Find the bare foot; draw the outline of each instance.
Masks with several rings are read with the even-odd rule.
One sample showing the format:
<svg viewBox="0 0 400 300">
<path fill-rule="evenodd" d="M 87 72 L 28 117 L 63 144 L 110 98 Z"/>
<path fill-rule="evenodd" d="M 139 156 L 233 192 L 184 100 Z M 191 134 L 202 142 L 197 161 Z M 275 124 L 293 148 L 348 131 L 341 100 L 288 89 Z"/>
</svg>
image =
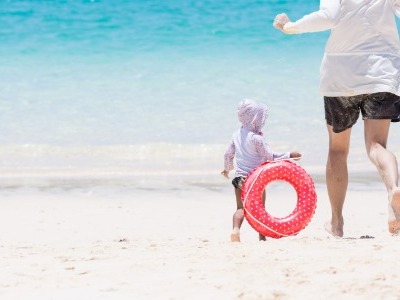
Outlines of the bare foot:
<svg viewBox="0 0 400 300">
<path fill-rule="evenodd" d="M 397 222 L 397 220 L 389 220 L 388 223 L 388 229 L 391 234 L 395 235 L 399 235 L 400 231 L 400 222 Z"/>
<path fill-rule="evenodd" d="M 394 214 L 389 214 L 388 227 L 389 232 L 392 234 L 396 235 L 400 234 L 400 188 L 397 188 L 391 195 L 390 203 L 393 213 Z"/>
<path fill-rule="evenodd" d="M 340 238 L 343 237 L 343 222 L 340 224 L 336 226 L 334 226 L 333 227 L 332 222 L 326 222 L 324 225 L 325 230 L 331 235 L 336 238 Z"/>
<path fill-rule="evenodd" d="M 234 228 L 231 234 L 231 242 L 240 242 L 240 233 L 239 228 Z"/>
<path fill-rule="evenodd" d="M 231 233 L 231 242 L 240 242 L 240 234 L 238 233 Z"/>
</svg>

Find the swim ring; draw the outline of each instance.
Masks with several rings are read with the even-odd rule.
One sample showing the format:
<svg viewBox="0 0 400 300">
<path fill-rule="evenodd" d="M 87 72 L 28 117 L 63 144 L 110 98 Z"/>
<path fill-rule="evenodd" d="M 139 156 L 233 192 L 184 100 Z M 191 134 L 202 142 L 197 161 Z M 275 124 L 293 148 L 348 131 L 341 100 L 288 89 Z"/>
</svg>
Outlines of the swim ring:
<svg viewBox="0 0 400 300">
<path fill-rule="evenodd" d="M 289 160 L 278 160 L 280 161 L 265 162 L 253 170 L 247 177 L 243 185 L 241 196 L 243 203 L 244 214 L 246 219 L 249 223 L 256 231 L 265 236 L 274 238 L 278 238 L 296 235 L 307 226 L 315 212 L 317 199 L 313 180 L 302 167 Z M 269 214 L 264 207 L 262 200 L 262 195 L 265 188 L 269 183 L 278 180 L 282 180 L 292 185 L 297 194 L 297 204 L 294 210 L 288 216 L 281 218 L 277 218 Z"/>
</svg>

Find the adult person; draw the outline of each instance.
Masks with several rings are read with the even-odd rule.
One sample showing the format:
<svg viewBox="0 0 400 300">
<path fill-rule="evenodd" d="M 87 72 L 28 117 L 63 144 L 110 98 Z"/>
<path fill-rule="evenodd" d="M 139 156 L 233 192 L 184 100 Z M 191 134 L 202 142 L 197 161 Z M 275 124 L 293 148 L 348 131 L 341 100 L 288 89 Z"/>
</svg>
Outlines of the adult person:
<svg viewBox="0 0 400 300">
<path fill-rule="evenodd" d="M 330 36 L 327 42 L 321 66 L 321 75 L 320 90 L 324 98 L 325 115 L 329 137 L 329 149 L 326 168 L 326 179 L 332 214 L 330 223 L 325 224 L 327 231 L 335 237 L 342 237 L 344 222 L 342 212 L 348 185 L 347 159 L 349 151 L 351 128 L 356 122 L 361 111 L 364 122 L 364 134 L 366 150 L 371 161 L 376 166 L 387 189 L 389 204 L 388 228 L 390 233 L 398 234 L 400 230 L 400 190 L 398 186 L 398 169 L 396 157 L 386 148 L 390 122 L 400 120 L 400 44 L 394 15 L 400 16 L 400 0 L 321 0 L 319 10 L 307 15 L 292 23 L 286 14 L 277 15 L 274 22 L 274 27 L 287 34 L 295 34 L 331 30 Z"/>
</svg>

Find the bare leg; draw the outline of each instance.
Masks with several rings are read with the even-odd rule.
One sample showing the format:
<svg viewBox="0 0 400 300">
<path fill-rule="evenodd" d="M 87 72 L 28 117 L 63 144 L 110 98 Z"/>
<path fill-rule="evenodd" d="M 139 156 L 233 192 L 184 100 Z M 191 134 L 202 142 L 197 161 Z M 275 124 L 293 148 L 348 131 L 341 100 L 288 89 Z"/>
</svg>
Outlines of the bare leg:
<svg viewBox="0 0 400 300">
<path fill-rule="evenodd" d="M 264 190 L 262 198 L 263 203 L 263 207 L 265 207 L 265 203 L 266 195 L 265 190 Z M 266 237 L 263 235 L 259 233 L 259 241 L 266 241 Z"/>
<path fill-rule="evenodd" d="M 237 209 L 233 216 L 233 229 L 231 235 L 231 241 L 234 242 L 240 242 L 240 229 L 243 222 L 244 217 L 243 206 L 241 198 L 241 190 L 237 188 L 233 188 L 235 189 L 235 195 L 236 199 Z"/>
<path fill-rule="evenodd" d="M 350 144 L 351 128 L 339 133 L 333 133 L 332 126 L 327 125 L 329 136 L 329 149 L 326 170 L 326 179 L 328 194 L 330 201 L 332 215 L 330 224 L 326 224 L 326 230 L 332 235 L 336 237 L 343 237 L 343 228 L 344 224 L 342 212 L 348 185 L 348 179 L 347 160 Z"/>
<path fill-rule="evenodd" d="M 398 168 L 397 161 L 393 153 L 386 149 L 387 140 L 390 126 L 390 120 L 381 120 L 367 119 L 364 123 L 365 144 L 369 158 L 376 167 L 387 189 L 389 202 L 388 211 L 389 212 L 388 219 L 388 228 L 390 233 L 398 234 L 400 230 L 400 190 L 398 187 Z"/>
</svg>

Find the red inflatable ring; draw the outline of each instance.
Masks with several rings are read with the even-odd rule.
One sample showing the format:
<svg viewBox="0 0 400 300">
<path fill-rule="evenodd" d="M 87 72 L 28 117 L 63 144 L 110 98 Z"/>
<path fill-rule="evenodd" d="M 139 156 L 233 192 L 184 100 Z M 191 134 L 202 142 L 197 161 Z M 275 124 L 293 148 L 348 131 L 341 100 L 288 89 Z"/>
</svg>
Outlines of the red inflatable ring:
<svg viewBox="0 0 400 300">
<path fill-rule="evenodd" d="M 267 162 L 262 164 L 251 172 L 247 177 L 243 185 L 241 197 L 243 202 L 244 215 L 249 223 L 256 231 L 265 236 L 274 238 L 278 238 L 296 235 L 307 226 L 315 212 L 317 199 L 313 180 L 306 172 L 303 168 L 289 160 L 279 160 L 281 161 Z M 270 215 L 266 210 L 262 202 L 262 195 L 265 188 L 269 183 L 276 180 L 282 180 L 287 182 L 293 186 L 297 194 L 297 204 L 292 213 L 285 217 L 281 218 L 277 218 Z"/>
</svg>

